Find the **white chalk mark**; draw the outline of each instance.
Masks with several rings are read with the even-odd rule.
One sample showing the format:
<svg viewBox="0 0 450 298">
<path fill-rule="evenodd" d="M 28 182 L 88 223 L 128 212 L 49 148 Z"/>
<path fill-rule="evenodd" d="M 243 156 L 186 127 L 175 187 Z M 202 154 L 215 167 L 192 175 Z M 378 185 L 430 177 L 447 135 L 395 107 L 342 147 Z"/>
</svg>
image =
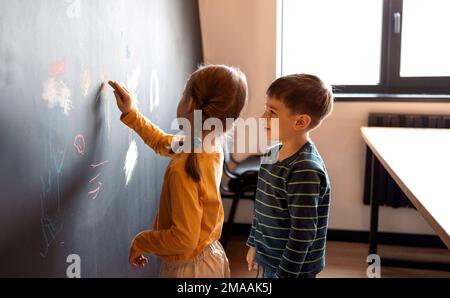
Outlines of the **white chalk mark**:
<svg viewBox="0 0 450 298">
<path fill-rule="evenodd" d="M 137 99 L 137 90 L 139 82 L 140 75 L 141 73 L 140 67 L 138 64 L 131 74 L 127 75 L 127 78 L 126 87 L 130 92 L 136 104 L 138 104 Z"/>
<path fill-rule="evenodd" d="M 47 102 L 49 108 L 53 108 L 57 106 L 61 107 L 67 116 L 72 108 L 72 101 L 70 100 L 71 94 L 70 90 L 63 81 L 59 81 L 52 77 L 44 83 L 44 90 L 42 95 L 42 99 Z"/>
<path fill-rule="evenodd" d="M 73 19 L 77 19 L 81 18 L 81 0 L 66 0 L 66 4 L 67 2 L 69 5 L 66 11 L 66 14 L 68 18 Z"/>
<path fill-rule="evenodd" d="M 103 162 L 96 164 L 91 164 L 91 167 L 95 168 L 103 165 L 109 162 L 110 161 L 103 161 Z"/>
<path fill-rule="evenodd" d="M 127 186 L 132 176 L 134 170 L 136 166 L 138 158 L 138 150 L 136 142 L 133 140 L 130 145 L 128 151 L 126 155 L 124 167 L 126 183 Z"/>
<path fill-rule="evenodd" d="M 159 81 L 158 74 L 156 70 L 157 69 L 153 69 L 151 73 L 150 82 L 150 112 L 152 112 L 157 108 L 158 108 L 160 104 L 159 91 Z"/>
</svg>

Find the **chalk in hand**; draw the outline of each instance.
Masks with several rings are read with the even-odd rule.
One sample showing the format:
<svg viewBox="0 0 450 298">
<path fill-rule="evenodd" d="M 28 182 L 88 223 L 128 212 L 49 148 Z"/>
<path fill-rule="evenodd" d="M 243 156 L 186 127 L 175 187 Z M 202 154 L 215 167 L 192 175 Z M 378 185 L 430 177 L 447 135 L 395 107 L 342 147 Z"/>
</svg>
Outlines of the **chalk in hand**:
<svg viewBox="0 0 450 298">
<path fill-rule="evenodd" d="M 108 83 L 112 88 L 116 90 L 116 87 L 114 82 L 113 81 L 109 81 Z"/>
</svg>

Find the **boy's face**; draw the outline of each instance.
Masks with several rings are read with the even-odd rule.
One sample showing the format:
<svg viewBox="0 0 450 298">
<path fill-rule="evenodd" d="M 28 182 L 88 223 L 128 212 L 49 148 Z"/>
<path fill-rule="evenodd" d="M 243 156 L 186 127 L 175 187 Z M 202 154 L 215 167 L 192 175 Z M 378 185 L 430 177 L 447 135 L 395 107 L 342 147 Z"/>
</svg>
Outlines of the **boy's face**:
<svg viewBox="0 0 450 298">
<path fill-rule="evenodd" d="M 266 120 L 266 126 L 267 138 L 273 140 L 279 140 L 280 142 L 284 142 L 296 137 L 301 133 L 306 133 L 311 120 L 310 116 L 305 114 L 298 114 L 294 113 L 285 105 L 283 101 L 275 98 L 267 97 L 265 111 L 262 117 Z M 271 127 L 271 119 L 278 119 L 278 129 Z"/>
</svg>

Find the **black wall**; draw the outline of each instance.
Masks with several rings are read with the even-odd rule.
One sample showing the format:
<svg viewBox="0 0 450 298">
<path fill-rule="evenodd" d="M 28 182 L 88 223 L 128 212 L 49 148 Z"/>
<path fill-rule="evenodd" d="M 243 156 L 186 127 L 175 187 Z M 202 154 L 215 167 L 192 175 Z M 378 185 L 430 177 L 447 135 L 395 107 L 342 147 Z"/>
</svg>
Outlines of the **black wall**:
<svg viewBox="0 0 450 298">
<path fill-rule="evenodd" d="M 138 107 L 143 113 L 166 131 L 170 131 L 170 125 L 175 116 L 176 106 L 188 76 L 202 60 L 197 0 L 0 0 L 0 276 L 33 276 L 66 277 L 67 257 L 72 254 L 80 255 L 82 277 L 102 277 L 157 276 L 158 262 L 154 257 L 145 270 L 135 270 L 128 265 L 128 251 L 131 239 L 139 231 L 150 228 L 158 206 L 162 179 L 167 160 L 157 156 L 132 132 L 119 121 L 120 114 L 110 87 L 100 92 L 101 81 L 111 79 L 122 82 L 135 91 L 139 99 Z M 138 154 L 137 161 L 127 185 L 124 167 L 127 154 L 135 141 Z"/>
</svg>

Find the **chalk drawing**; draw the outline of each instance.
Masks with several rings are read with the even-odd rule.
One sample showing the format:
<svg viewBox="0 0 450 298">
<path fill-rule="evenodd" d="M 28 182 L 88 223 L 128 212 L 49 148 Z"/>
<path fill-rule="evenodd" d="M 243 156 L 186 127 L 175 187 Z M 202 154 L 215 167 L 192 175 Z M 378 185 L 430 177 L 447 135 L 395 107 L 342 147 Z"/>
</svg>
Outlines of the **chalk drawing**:
<svg viewBox="0 0 450 298">
<path fill-rule="evenodd" d="M 158 108 L 160 104 L 159 91 L 159 81 L 158 74 L 156 70 L 157 69 L 153 69 L 151 73 L 150 80 L 150 112 L 152 112 L 157 108 Z"/>
<path fill-rule="evenodd" d="M 86 97 L 88 93 L 91 83 L 91 75 L 89 71 L 87 70 L 85 70 L 82 75 L 82 85 L 83 93 L 84 97 Z"/>
<path fill-rule="evenodd" d="M 89 179 L 89 183 L 91 183 L 98 178 L 101 174 L 100 173 L 98 174 L 93 178 L 90 180 Z"/>
<path fill-rule="evenodd" d="M 66 67 L 66 59 L 63 59 L 63 60 L 52 63 L 50 66 L 49 72 L 51 76 L 56 76 L 61 75 L 64 71 Z"/>
<path fill-rule="evenodd" d="M 64 162 L 67 146 L 67 144 L 64 149 L 57 150 L 57 149 L 52 146 L 50 147 L 50 151 L 55 169 L 56 174 L 57 194 L 57 212 L 61 211 L 60 210 L 60 203 L 61 199 L 60 194 L 60 177 L 62 170 Z M 50 144 L 52 143 L 51 136 L 50 134 Z"/>
<path fill-rule="evenodd" d="M 137 92 L 139 80 L 141 74 L 141 70 L 139 64 L 132 72 L 132 73 L 127 75 L 126 89 L 127 88 L 128 89 L 132 96 L 135 101 L 136 104 L 138 104 L 137 99 Z"/>
<path fill-rule="evenodd" d="M 129 185 L 128 184 L 131 179 L 132 175 L 137 163 L 138 157 L 138 150 L 136 142 L 133 140 L 130 145 L 126 155 L 124 167 L 126 185 Z"/>
<path fill-rule="evenodd" d="M 103 162 L 96 164 L 91 164 L 92 169 L 93 168 L 96 168 L 101 166 L 109 162 L 110 161 L 103 161 Z"/>
<path fill-rule="evenodd" d="M 104 107 L 104 115 L 105 123 L 107 131 L 107 136 L 109 140 L 110 132 L 110 104 L 109 97 L 107 96 L 105 96 L 107 89 L 108 84 L 107 77 L 105 76 L 102 78 L 104 79 L 103 82 L 104 82 L 102 88 L 102 96 Z"/>
<path fill-rule="evenodd" d="M 57 216 L 48 214 L 47 209 L 46 203 L 50 200 L 51 184 L 51 171 L 48 171 L 48 176 L 44 178 L 43 176 L 40 177 L 42 189 L 40 198 L 41 200 L 41 219 L 40 221 L 42 234 L 44 238 L 44 243 L 43 248 L 40 252 L 40 255 L 45 258 L 51 245 L 62 228 L 62 222 Z"/>
<path fill-rule="evenodd" d="M 66 14 L 69 19 L 77 19 L 81 18 L 81 0 L 66 0 L 66 4 L 67 3 L 70 5 L 67 7 Z"/>
<path fill-rule="evenodd" d="M 88 190 L 88 194 L 92 196 L 91 198 L 94 200 L 97 198 L 100 192 L 103 187 L 103 183 L 101 181 L 97 181 L 97 186 L 96 188 L 89 191 Z M 104 161 L 97 164 L 91 164 L 91 167 L 95 169 L 100 167 L 108 163 L 108 161 Z M 89 184 L 93 183 L 95 181 L 100 179 L 101 173 L 98 173 L 98 174 L 89 180 Z"/>
<path fill-rule="evenodd" d="M 62 229 L 62 214 L 60 204 L 61 200 L 60 183 L 60 178 L 64 164 L 65 156 L 67 149 L 67 143 L 63 149 L 57 148 L 53 142 L 52 135 L 50 132 L 48 145 L 49 145 L 48 155 L 51 162 L 51 167 L 47 172 L 47 176 L 40 176 L 40 179 L 42 188 L 40 197 L 41 201 L 41 217 L 40 222 L 44 243 L 43 248 L 40 252 L 41 257 L 46 257 L 49 249 L 59 233 Z M 54 176 L 56 181 L 56 196 L 51 194 L 54 194 L 53 190 L 55 185 L 52 185 L 52 176 Z M 56 200 L 56 211 L 53 207 Z"/>
<path fill-rule="evenodd" d="M 127 59 L 130 59 L 131 57 L 131 53 L 129 45 L 126 45 L 125 54 Z"/>
<path fill-rule="evenodd" d="M 72 107 L 72 102 L 70 98 L 71 96 L 71 92 L 64 82 L 56 79 L 50 76 L 44 84 L 44 89 L 42 95 L 42 99 L 47 103 L 49 108 L 59 107 L 63 109 L 65 115 L 68 115 L 73 106 Z"/>
<path fill-rule="evenodd" d="M 96 199 L 98 195 L 101 190 L 103 184 L 100 182 L 97 183 L 98 187 L 93 190 L 89 191 L 88 193 L 95 196 L 92 197 L 93 201 L 94 200 Z"/>
<path fill-rule="evenodd" d="M 85 151 L 85 147 L 86 147 L 85 141 L 83 135 L 79 134 L 75 137 L 74 141 L 74 145 L 77 151 L 80 155 L 84 155 Z"/>
</svg>

